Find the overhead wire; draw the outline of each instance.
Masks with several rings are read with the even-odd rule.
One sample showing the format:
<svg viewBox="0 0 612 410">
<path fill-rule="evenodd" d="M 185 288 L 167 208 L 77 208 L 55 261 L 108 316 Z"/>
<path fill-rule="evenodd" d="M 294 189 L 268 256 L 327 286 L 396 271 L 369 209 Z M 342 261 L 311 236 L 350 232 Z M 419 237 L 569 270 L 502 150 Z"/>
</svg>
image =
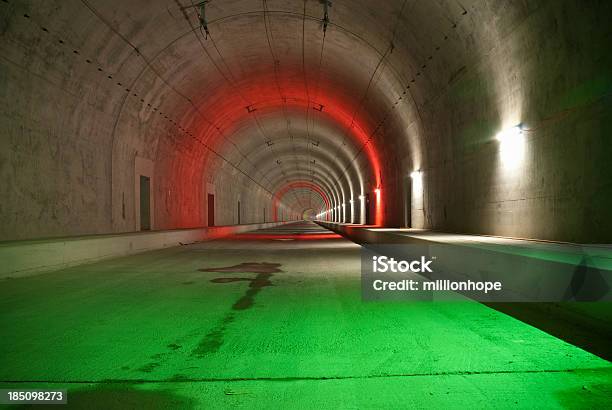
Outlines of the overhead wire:
<svg viewBox="0 0 612 410">
<path fill-rule="evenodd" d="M 295 149 L 295 148 L 287 114 L 286 105 L 286 99 L 281 87 L 279 77 L 278 68 L 280 64 L 280 60 L 275 52 L 273 44 L 273 38 L 271 26 L 271 23 L 267 14 L 268 9 L 267 4 L 267 0 L 262 0 L 263 15 L 266 37 L 268 47 L 273 61 L 273 69 L 276 87 L 282 102 L 283 117 L 285 121 L 288 136 L 291 141 L 293 154 L 294 154 L 294 160 L 296 164 L 296 170 L 299 170 L 299 163 Z M 297 202 L 302 206 L 301 201 Z M 286 175 L 283 171 L 283 175 L 286 176 Z"/>
<path fill-rule="evenodd" d="M 135 45 L 117 29 L 93 7 L 89 4 L 87 0 L 81 0 L 82 4 L 108 28 L 124 42 L 130 46 L 141 59 L 145 62 L 145 66 L 152 72 L 169 88 L 178 95 L 188 101 L 196 113 L 203 119 L 212 126 L 213 124 L 207 117 L 200 112 L 191 99 L 177 89 L 166 80 L 153 66 L 150 60 L 145 57 Z M 210 147 L 203 141 L 191 135 L 199 143 L 206 149 L 246 176 L 256 184 L 270 194 L 272 193 L 258 181 L 254 179 L 233 163 Z M 115 123 L 113 130 L 113 135 L 117 124 Z"/>
</svg>

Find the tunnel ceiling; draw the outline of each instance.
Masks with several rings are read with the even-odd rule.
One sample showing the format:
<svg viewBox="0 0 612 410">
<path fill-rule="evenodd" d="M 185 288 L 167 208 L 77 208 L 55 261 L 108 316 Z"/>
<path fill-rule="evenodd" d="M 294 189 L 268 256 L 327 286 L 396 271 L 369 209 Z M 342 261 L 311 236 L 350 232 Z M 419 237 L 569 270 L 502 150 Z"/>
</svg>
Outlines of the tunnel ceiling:
<svg viewBox="0 0 612 410">
<path fill-rule="evenodd" d="M 324 3 L 319 1 L 243 1 L 229 2 L 209 1 L 201 8 L 185 2 L 165 3 L 147 5 L 146 10 L 131 2 L 101 17 L 119 32 L 128 32 L 131 26 L 143 27 L 129 39 L 148 64 L 140 76 L 154 73 L 159 79 L 171 79 L 171 85 L 162 80 L 151 93 L 156 105 L 190 129 L 193 150 L 207 151 L 211 148 L 222 156 L 224 163 L 240 169 L 262 188 L 273 194 L 283 187 L 297 181 L 312 181 L 340 202 L 364 192 L 364 182 L 378 187 L 381 177 L 380 154 L 369 139 L 401 97 L 410 100 L 408 89 L 411 80 L 421 75 L 415 64 L 423 59 L 418 36 L 445 36 L 441 33 L 424 31 L 424 18 L 430 19 L 432 27 L 447 19 L 446 25 L 466 12 L 456 4 L 442 4 L 401 1 L 378 4 L 369 1 Z M 106 12 L 88 4 L 99 15 Z M 197 19 L 204 14 L 205 28 Z M 341 185 L 352 193 L 342 192 Z M 139 88 L 137 78 L 133 86 Z"/>
<path fill-rule="evenodd" d="M 432 91 L 429 70 L 445 70 L 455 56 L 450 41 L 456 41 L 459 23 L 468 31 L 467 8 L 457 1 L 333 1 L 233 1 L 207 0 L 203 6 L 183 0 L 119 1 L 74 0 L 24 3 L 13 5 L 13 16 L 25 15 L 34 27 L 42 28 L 61 44 L 43 44 L 48 53 L 64 54 L 65 42 L 83 57 L 73 61 L 61 60 L 76 77 L 98 75 L 99 82 L 118 87 L 112 98 L 117 104 L 112 135 L 115 164 L 135 153 L 155 160 L 168 173 L 186 173 L 177 162 L 192 162 L 192 167 L 212 180 L 217 169 L 228 169 L 273 196 L 290 183 L 309 180 L 338 204 L 381 185 L 385 171 L 377 132 L 392 123 L 399 131 L 418 120 L 413 101 Z M 31 33 L 42 41 L 50 41 L 39 33 Z M 398 105 L 404 109 L 401 115 L 393 113 Z M 175 175 L 175 179 L 185 179 L 184 175 Z"/>
</svg>

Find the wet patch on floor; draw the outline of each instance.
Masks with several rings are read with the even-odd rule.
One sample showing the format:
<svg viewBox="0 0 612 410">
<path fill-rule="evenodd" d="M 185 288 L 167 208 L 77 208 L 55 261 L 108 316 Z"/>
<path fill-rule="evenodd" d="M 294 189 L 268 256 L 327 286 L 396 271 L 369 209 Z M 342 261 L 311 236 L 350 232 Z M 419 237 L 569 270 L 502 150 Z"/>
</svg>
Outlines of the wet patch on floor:
<svg viewBox="0 0 612 410">
<path fill-rule="evenodd" d="M 281 265 L 280 263 L 270 263 L 264 262 L 258 263 L 250 262 L 246 262 L 240 264 L 226 267 L 208 268 L 204 268 L 198 270 L 204 272 L 236 273 L 275 273 L 282 272 L 282 270 L 278 269 Z"/>
<path fill-rule="evenodd" d="M 165 346 L 171 351 L 167 352 L 157 353 L 150 356 L 151 362 L 135 370 L 137 371 L 147 373 L 151 373 L 154 371 L 164 363 L 168 361 L 171 357 L 172 353 L 182 348 L 182 346 L 175 343 L 171 343 Z M 130 368 L 127 366 L 126 370 Z"/>
<path fill-rule="evenodd" d="M 234 321 L 234 314 L 229 312 L 220 323 L 208 332 L 192 352 L 192 356 L 195 356 L 201 358 L 209 354 L 217 352 L 224 343 L 224 336 L 227 326 Z"/>
<path fill-rule="evenodd" d="M 246 293 L 238 301 L 233 304 L 232 309 L 237 310 L 244 310 L 249 308 L 253 305 L 255 296 L 260 292 L 263 287 L 272 286 L 272 284 L 269 279 L 273 275 L 269 273 L 260 273 L 252 280 Z"/>
<path fill-rule="evenodd" d="M 254 278 L 226 278 L 224 277 L 212 279 L 211 282 L 216 283 L 229 283 L 241 281 L 246 281 L 250 282 L 248 292 L 232 305 L 232 310 L 244 310 L 249 308 L 253 305 L 255 296 L 260 292 L 263 287 L 272 286 L 270 279 L 272 275 L 271 273 L 260 273 Z"/>
<path fill-rule="evenodd" d="M 258 273 L 254 278 L 242 277 L 220 277 L 211 279 L 212 283 L 224 284 L 238 282 L 249 282 L 249 286 L 245 294 L 236 301 L 232 306 L 232 310 L 237 311 L 246 310 L 253 306 L 255 297 L 264 287 L 273 286 L 270 280 L 274 273 L 282 272 L 280 263 L 269 263 L 265 262 L 259 263 L 247 262 L 236 265 L 226 267 L 199 269 L 199 271 L 206 272 L 235 273 Z M 230 312 L 222 319 L 220 323 L 207 333 L 197 347 L 193 350 L 192 355 L 200 358 L 212 353 L 217 352 L 224 343 L 224 334 L 228 325 L 233 322 L 235 318 L 234 313 Z"/>
<path fill-rule="evenodd" d="M 156 368 L 160 366 L 160 364 L 156 362 L 151 362 L 153 363 L 149 363 L 139 368 L 138 371 L 146 373 L 150 373 L 154 371 Z"/>
<path fill-rule="evenodd" d="M 244 310 L 249 308 L 253 305 L 255 296 L 265 287 L 272 286 L 270 279 L 274 273 L 282 272 L 280 263 L 271 263 L 263 262 L 259 263 L 249 262 L 239 264 L 227 267 L 200 269 L 199 270 L 205 272 L 220 272 L 224 273 L 228 272 L 235 273 L 257 273 L 256 278 L 234 277 L 221 277 L 212 279 L 211 282 L 216 283 L 228 283 L 244 281 L 250 282 L 247 292 L 237 301 L 232 306 L 232 310 Z"/>
</svg>

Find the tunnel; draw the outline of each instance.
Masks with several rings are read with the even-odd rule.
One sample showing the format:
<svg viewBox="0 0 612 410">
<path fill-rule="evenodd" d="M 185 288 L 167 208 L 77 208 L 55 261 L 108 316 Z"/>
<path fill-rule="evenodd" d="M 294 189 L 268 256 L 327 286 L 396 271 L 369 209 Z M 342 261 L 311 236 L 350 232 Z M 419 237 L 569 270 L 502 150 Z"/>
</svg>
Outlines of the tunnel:
<svg viewBox="0 0 612 410">
<path fill-rule="evenodd" d="M 66 404 L 69 408 L 609 408 L 612 404 L 612 48 L 612 2 L 605 0 L 1 0 L 0 5 L 0 149 L 0 405 Z"/>
</svg>

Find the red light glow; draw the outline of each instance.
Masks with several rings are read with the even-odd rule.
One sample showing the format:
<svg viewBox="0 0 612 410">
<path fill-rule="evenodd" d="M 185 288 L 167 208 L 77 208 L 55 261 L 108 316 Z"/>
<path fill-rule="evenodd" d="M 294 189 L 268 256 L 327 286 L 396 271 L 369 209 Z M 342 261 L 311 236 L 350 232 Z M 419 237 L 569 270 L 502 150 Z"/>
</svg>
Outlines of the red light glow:
<svg viewBox="0 0 612 410">
<path fill-rule="evenodd" d="M 269 130 L 264 124 L 265 120 L 290 113 L 305 116 L 307 121 L 321 121 L 336 125 L 347 141 L 352 142 L 353 149 L 367 158 L 368 166 L 358 168 L 352 157 L 348 163 L 359 175 L 360 181 L 351 179 L 350 183 L 356 185 L 365 182 L 378 187 L 382 185 L 382 160 L 375 140 L 371 138 L 376 127 L 374 119 L 369 117 L 367 110 L 360 110 L 353 99 L 349 98 L 346 89 L 339 82 L 320 80 L 314 93 L 304 81 L 302 69 L 292 69 L 289 65 L 279 72 L 273 73 L 269 70 L 258 70 L 255 63 L 242 77 L 222 85 L 217 83 L 211 95 L 211 87 L 203 88 L 201 94 L 193 99 L 201 115 L 193 125 L 197 130 L 193 137 L 188 137 L 185 142 L 193 146 L 193 151 L 186 147 L 186 152 L 199 153 L 196 157 L 206 157 L 206 164 L 203 169 L 178 168 L 172 163 L 167 165 L 168 169 L 191 177 L 189 181 L 197 180 L 197 173 L 210 174 L 213 181 L 217 170 L 218 157 L 233 159 L 229 154 L 235 144 L 241 145 L 240 139 L 232 141 L 233 135 L 255 135 L 263 140 L 264 136 Z M 375 224 L 383 226 L 383 203 L 381 195 L 377 192 L 375 216 Z M 278 220 L 278 205 L 281 198 L 287 192 L 283 186 L 272 196 L 274 220 Z M 195 203 L 202 196 L 197 192 L 191 195 L 191 191 L 181 188 L 181 196 L 190 195 L 190 201 Z M 328 195 L 324 194 L 320 187 L 312 187 L 312 191 L 320 193 L 326 204 L 326 208 L 330 209 Z M 244 132 L 248 128 L 255 128 L 253 133 Z M 186 220 L 181 226 L 192 224 Z M 188 180 L 178 176 L 175 180 Z M 195 216 L 194 220 L 203 219 Z M 221 154 L 216 156 L 210 152 Z"/>
<path fill-rule="evenodd" d="M 319 233 L 303 234 L 266 234 L 249 233 L 245 234 L 241 234 L 232 236 L 227 239 L 242 240 L 301 240 L 299 241 L 308 240 L 319 240 L 338 239 L 342 238 L 339 234 L 331 233 L 325 233 L 317 234 Z"/>
</svg>

